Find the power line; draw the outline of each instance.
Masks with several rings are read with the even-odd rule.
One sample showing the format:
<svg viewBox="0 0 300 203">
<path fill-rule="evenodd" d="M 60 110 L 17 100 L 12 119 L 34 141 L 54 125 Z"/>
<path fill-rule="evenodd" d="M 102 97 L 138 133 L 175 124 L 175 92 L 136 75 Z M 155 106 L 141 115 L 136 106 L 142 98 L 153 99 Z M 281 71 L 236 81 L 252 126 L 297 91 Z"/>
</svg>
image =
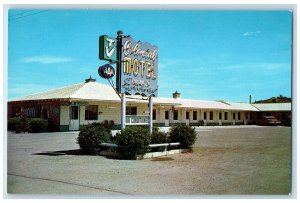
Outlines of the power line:
<svg viewBox="0 0 300 203">
<path fill-rule="evenodd" d="M 13 21 L 26 17 L 38 14 L 40 14 L 40 13 L 49 11 L 50 9 L 46 10 L 45 10 L 34 13 L 29 13 L 31 14 L 26 15 L 11 19 L 8 21 Z"/>
</svg>

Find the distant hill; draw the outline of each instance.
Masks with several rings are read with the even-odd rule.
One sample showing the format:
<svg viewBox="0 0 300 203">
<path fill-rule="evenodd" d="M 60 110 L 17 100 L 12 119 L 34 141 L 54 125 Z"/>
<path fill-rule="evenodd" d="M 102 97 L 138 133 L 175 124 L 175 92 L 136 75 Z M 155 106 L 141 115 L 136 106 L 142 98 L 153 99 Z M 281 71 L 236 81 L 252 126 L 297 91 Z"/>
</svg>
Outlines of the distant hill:
<svg viewBox="0 0 300 203">
<path fill-rule="evenodd" d="M 277 96 L 279 97 L 273 97 L 268 99 L 256 101 L 253 103 L 289 103 L 291 102 L 291 98 L 285 97 L 281 95 Z"/>
</svg>

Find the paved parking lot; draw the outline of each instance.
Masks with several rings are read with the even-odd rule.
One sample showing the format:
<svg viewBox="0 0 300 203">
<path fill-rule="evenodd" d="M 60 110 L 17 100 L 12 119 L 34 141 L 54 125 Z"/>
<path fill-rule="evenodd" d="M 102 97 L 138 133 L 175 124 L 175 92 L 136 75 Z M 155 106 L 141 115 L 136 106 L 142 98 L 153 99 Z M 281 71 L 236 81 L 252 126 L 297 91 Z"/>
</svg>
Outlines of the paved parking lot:
<svg viewBox="0 0 300 203">
<path fill-rule="evenodd" d="M 288 194 L 291 190 L 291 127 L 248 127 L 206 128 L 197 128 L 198 134 L 193 153 L 178 154 L 166 157 L 140 160 L 139 161 L 111 159 L 100 156 L 81 155 L 75 139 L 78 133 L 51 133 L 29 134 L 8 134 L 7 159 L 7 189 L 9 194 L 85 194 L 112 195 L 116 196 L 137 194 L 142 195 L 192 195 L 215 194 Z"/>
</svg>

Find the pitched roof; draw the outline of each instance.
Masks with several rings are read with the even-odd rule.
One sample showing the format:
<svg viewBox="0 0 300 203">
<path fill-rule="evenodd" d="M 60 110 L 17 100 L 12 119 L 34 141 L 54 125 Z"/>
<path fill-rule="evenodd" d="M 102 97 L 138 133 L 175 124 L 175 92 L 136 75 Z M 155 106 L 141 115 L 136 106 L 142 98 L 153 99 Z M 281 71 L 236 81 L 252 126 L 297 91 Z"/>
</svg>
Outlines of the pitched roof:
<svg viewBox="0 0 300 203">
<path fill-rule="evenodd" d="M 201 100 L 183 99 L 179 98 L 177 99 L 173 99 L 175 100 L 181 104 L 180 107 L 185 108 L 194 108 L 211 109 L 220 109 L 229 110 L 231 109 L 230 105 L 228 105 L 222 102 L 216 101 L 209 101 Z"/>
<path fill-rule="evenodd" d="M 60 88 L 55 89 L 43 92 L 25 96 L 10 100 L 11 101 L 17 101 L 32 100 L 36 100 L 55 99 L 67 99 L 69 98 L 85 84 L 80 83 L 82 84 L 77 84 Z"/>
<path fill-rule="evenodd" d="M 259 110 L 252 105 L 253 104 L 247 103 L 237 103 L 229 102 L 227 103 L 231 106 L 232 110 L 236 110 L 247 111 L 257 111 Z"/>
<path fill-rule="evenodd" d="M 10 101 L 38 100 L 53 99 L 60 99 L 81 100 L 94 100 L 115 101 L 120 100 L 120 99 L 111 86 L 95 82 L 89 82 L 85 83 L 82 83 L 51 90 L 44 92 L 21 97 Z"/>
<path fill-rule="evenodd" d="M 104 84 L 93 81 L 89 81 L 89 82 L 77 84 L 60 88 L 55 89 L 44 92 L 21 97 L 10 101 L 24 101 L 35 100 L 58 99 L 68 99 L 72 101 L 84 101 L 88 100 L 93 101 L 105 101 L 120 102 L 120 98 L 113 88 L 109 85 Z M 174 106 L 179 108 L 202 109 L 216 109 L 229 110 L 252 111 L 291 111 L 291 103 L 281 103 L 259 104 L 238 103 L 219 101 L 213 101 L 197 100 L 176 98 L 154 97 L 153 101 L 154 105 L 159 105 Z M 147 100 L 143 100 L 138 96 L 131 95 L 126 98 L 127 102 L 138 103 L 147 103 Z"/>
<path fill-rule="evenodd" d="M 263 103 L 265 104 L 260 103 L 258 104 L 251 104 L 255 107 L 260 111 L 291 111 L 291 103 Z"/>
</svg>

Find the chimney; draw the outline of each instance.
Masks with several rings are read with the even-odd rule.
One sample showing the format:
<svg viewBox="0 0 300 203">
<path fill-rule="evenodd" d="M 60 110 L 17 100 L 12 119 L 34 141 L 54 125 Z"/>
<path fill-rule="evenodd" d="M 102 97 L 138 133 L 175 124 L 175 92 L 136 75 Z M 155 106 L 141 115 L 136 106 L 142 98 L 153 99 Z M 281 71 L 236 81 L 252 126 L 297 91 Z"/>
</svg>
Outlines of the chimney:
<svg viewBox="0 0 300 203">
<path fill-rule="evenodd" d="M 180 93 L 177 92 L 177 89 L 173 94 L 173 98 L 175 99 L 180 98 Z"/>
<path fill-rule="evenodd" d="M 90 77 L 92 76 L 89 77 L 91 78 L 85 79 L 85 83 L 91 82 L 95 82 L 97 80 Z"/>
<path fill-rule="evenodd" d="M 251 99 L 251 95 L 249 95 L 249 103 L 251 104 L 252 103 Z"/>
</svg>

